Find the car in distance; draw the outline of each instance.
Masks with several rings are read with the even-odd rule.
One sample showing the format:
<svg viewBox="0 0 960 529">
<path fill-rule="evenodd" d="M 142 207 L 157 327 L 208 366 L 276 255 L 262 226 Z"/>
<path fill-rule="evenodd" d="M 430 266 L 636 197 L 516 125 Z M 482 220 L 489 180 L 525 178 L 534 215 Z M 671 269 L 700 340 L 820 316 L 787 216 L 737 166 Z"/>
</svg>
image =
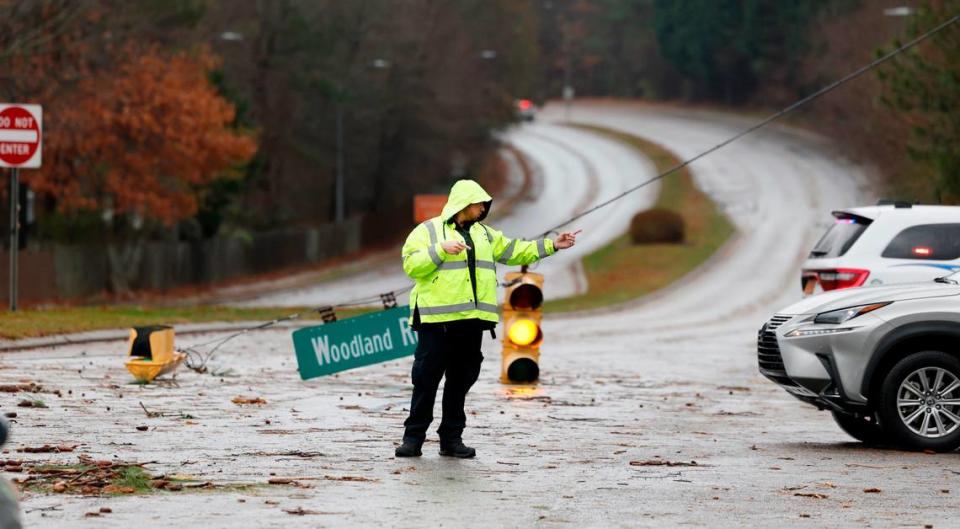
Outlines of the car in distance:
<svg viewBox="0 0 960 529">
<path fill-rule="evenodd" d="M 534 121 L 536 115 L 537 109 L 534 103 L 528 99 L 521 99 L 516 101 L 515 102 L 516 114 L 518 118 L 524 121 L 530 122 Z"/>
<path fill-rule="evenodd" d="M 927 282 L 857 289 L 838 290 L 809 297 L 776 313 L 758 332 L 758 362 L 760 372 L 797 398 L 822 410 L 829 410 L 840 427 L 855 438 L 871 444 L 893 444 L 915 450 L 949 451 L 960 447 L 960 286 L 958 273 Z"/>
<path fill-rule="evenodd" d="M 897 202 L 833 212 L 834 222 L 811 251 L 802 268 L 801 285 L 805 295 L 853 287 L 886 285 L 929 280 L 960 269 L 960 206 L 928 206 Z"/>
</svg>

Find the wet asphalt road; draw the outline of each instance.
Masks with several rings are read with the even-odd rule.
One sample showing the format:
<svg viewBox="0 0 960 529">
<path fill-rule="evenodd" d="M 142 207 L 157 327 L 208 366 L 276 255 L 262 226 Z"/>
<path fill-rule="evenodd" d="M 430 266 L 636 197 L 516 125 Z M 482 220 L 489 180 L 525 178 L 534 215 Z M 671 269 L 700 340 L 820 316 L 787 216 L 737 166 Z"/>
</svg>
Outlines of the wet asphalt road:
<svg viewBox="0 0 960 529">
<path fill-rule="evenodd" d="M 215 371 L 230 370 L 221 377 L 182 371 L 171 384 L 132 387 L 121 361 L 126 345 L 75 346 L 0 358 L 0 385 L 27 379 L 61 390 L 62 397 L 42 393 L 48 409 L 15 409 L 20 394 L 0 395 L 3 411 L 18 411 L 10 450 L 49 443 L 78 445 L 76 452 L 60 454 L 8 454 L 4 457 L 75 462 L 78 452 L 98 458 L 151 461 L 150 471 L 227 484 L 257 484 L 249 489 L 102 498 L 31 494 L 23 502 L 28 527 L 165 527 L 173 524 L 210 527 L 844 527 L 960 527 L 956 512 L 960 467 L 957 454 L 928 455 L 862 447 L 844 435 L 826 414 L 802 404 L 756 374 L 754 332 L 778 308 L 799 296 L 797 265 L 832 208 L 867 200 L 861 172 L 817 138 L 783 128 L 734 146 L 693 167 L 697 182 L 723 206 L 740 230 L 737 238 L 703 269 L 656 297 L 610 311 L 547 318 L 539 384 L 534 388 L 499 384 L 499 347 L 488 340 L 483 373 L 468 400 L 467 442 L 478 449 L 478 459 L 461 461 L 438 457 L 435 436 L 428 440 L 423 458 L 402 461 L 393 457 L 409 395 L 409 358 L 303 383 L 296 375 L 289 327 L 240 337 L 212 362 Z M 573 118 L 619 128 L 653 138 L 683 156 L 723 139 L 743 124 L 739 119 L 717 114 L 599 103 L 575 109 Z M 263 397 L 263 405 L 232 404 L 235 396 Z M 272 477 L 294 478 L 300 486 L 265 484 Z M 105 505 L 114 512 L 92 519 L 83 515 Z M 147 419 L 138 402 L 166 416 Z"/>
</svg>

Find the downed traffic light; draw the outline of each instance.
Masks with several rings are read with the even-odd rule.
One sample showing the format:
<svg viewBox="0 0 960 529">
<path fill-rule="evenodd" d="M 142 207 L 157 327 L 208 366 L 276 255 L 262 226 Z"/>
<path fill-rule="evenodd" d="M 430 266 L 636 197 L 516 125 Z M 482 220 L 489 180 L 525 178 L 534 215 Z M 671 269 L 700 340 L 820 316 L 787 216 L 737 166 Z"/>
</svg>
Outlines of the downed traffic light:
<svg viewBox="0 0 960 529">
<path fill-rule="evenodd" d="M 543 295 L 542 290 L 543 278 L 541 274 L 526 272 L 515 272 L 506 274 L 505 279 L 509 286 L 506 291 L 503 306 L 503 320 L 504 324 L 501 381 L 505 383 L 528 383 L 537 381 L 539 377 L 539 348 L 543 338 L 541 327 Z"/>
<path fill-rule="evenodd" d="M 135 327 L 130 330 L 129 349 L 129 358 L 125 366 L 139 383 L 148 383 L 158 376 L 172 372 L 186 357 L 186 354 L 174 350 L 174 329 L 168 326 L 158 325 L 156 326 Z"/>
</svg>

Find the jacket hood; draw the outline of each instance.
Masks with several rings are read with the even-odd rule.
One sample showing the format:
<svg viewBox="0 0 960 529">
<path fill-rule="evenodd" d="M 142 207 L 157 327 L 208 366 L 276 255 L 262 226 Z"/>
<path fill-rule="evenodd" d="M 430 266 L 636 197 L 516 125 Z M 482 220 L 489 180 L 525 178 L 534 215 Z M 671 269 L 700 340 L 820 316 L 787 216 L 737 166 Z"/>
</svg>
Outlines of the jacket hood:
<svg viewBox="0 0 960 529">
<path fill-rule="evenodd" d="M 482 221 L 489 213 L 492 202 L 492 198 L 476 181 L 463 179 L 465 180 L 458 180 L 452 187 L 446 203 L 442 210 L 441 217 L 444 222 L 448 222 L 460 211 L 471 204 L 478 203 L 485 203 L 485 211 L 477 221 Z"/>
<path fill-rule="evenodd" d="M 819 313 L 862 305 L 881 302 L 904 301 L 912 299 L 952 296 L 960 294 L 960 286 L 929 281 L 920 283 L 910 283 L 895 285 L 852 288 L 832 291 L 809 297 L 778 312 L 778 314 L 806 314 Z"/>
</svg>

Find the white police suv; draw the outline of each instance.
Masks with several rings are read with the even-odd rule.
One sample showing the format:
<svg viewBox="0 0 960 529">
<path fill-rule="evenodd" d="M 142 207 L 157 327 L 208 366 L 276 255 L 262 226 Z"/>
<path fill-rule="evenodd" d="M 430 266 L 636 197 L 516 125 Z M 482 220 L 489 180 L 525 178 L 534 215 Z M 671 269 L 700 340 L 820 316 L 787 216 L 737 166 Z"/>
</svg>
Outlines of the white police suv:
<svg viewBox="0 0 960 529">
<path fill-rule="evenodd" d="M 801 274 L 802 289 L 805 295 L 851 287 L 872 286 L 927 281 L 960 270 L 960 206 L 927 206 L 896 202 L 833 212 L 834 223 L 814 247 L 804 265 Z"/>
</svg>

